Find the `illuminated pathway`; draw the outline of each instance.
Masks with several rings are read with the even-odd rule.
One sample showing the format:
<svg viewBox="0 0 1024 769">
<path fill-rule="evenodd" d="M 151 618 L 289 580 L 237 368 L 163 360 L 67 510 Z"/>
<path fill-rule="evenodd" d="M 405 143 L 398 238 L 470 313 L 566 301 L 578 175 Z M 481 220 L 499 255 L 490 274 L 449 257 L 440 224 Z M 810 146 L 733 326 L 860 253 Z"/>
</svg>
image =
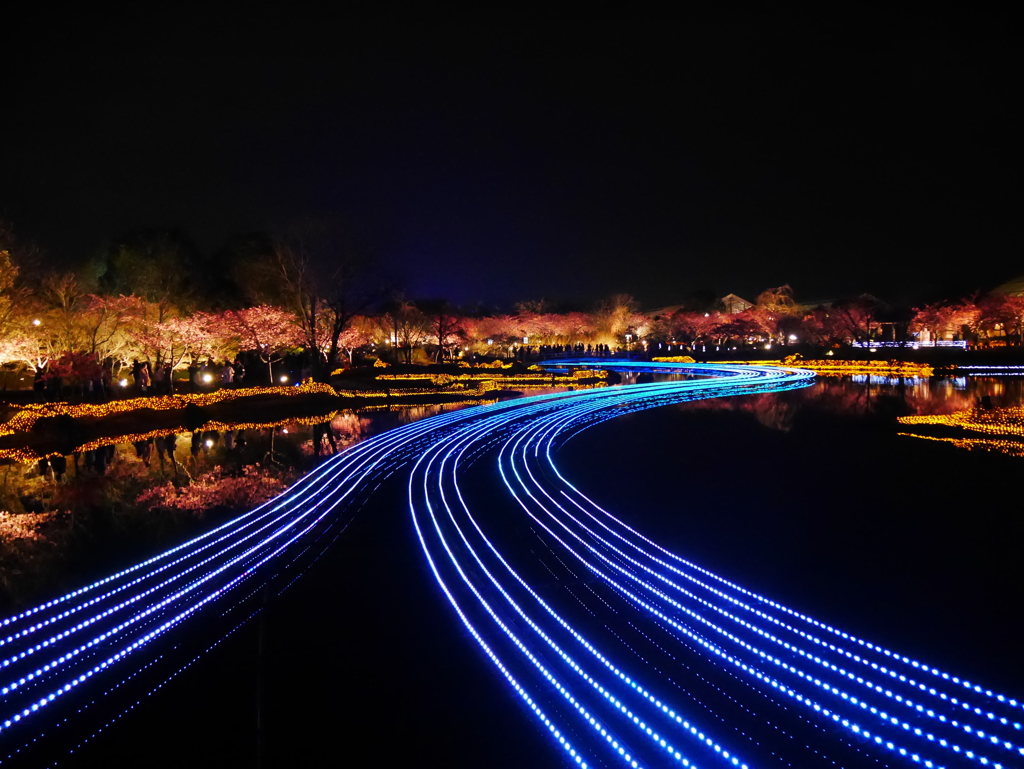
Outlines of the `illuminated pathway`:
<svg viewBox="0 0 1024 769">
<path fill-rule="evenodd" d="M 440 415 L 373 437 L 329 461 L 275 500 L 177 548 L 2 622 L 0 629 L 0 761 L 52 759 L 52 744 L 72 749 L 113 724 L 145 694 L 160 688 L 178 669 L 154 673 L 169 645 L 192 635 L 222 636 L 254 613 L 255 599 L 268 584 L 287 586 L 341 531 L 365 500 L 384 482 L 407 482 L 409 514 L 430 568 L 453 610 L 525 711 L 549 736 L 553 752 L 569 765 L 618 767 L 1017 766 L 1024 764 L 1020 702 L 824 624 L 681 559 L 597 504 L 560 473 L 555 460 L 559 446 L 602 421 L 632 411 L 689 400 L 785 390 L 810 384 L 810 373 L 773 368 L 623 363 L 624 368 L 699 374 L 701 378 L 533 397 Z"/>
</svg>

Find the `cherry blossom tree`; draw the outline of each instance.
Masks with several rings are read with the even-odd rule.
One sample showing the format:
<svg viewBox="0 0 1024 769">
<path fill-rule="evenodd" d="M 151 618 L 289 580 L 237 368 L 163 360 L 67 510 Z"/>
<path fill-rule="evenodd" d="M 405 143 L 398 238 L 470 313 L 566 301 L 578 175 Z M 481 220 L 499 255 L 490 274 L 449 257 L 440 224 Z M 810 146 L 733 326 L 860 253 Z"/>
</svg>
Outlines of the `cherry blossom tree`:
<svg viewBox="0 0 1024 769">
<path fill-rule="evenodd" d="M 721 316 L 722 322 L 714 328 L 711 332 L 718 346 L 725 346 L 730 341 L 734 340 L 743 344 L 747 344 L 762 339 L 766 336 L 763 326 L 752 311 L 748 310 L 741 313 Z"/>
<path fill-rule="evenodd" d="M 513 316 L 505 315 L 476 317 L 470 316 L 463 318 L 462 328 L 465 338 L 475 352 L 486 355 L 507 355 L 514 344 L 521 343 L 522 339 Z"/>
<path fill-rule="evenodd" d="M 1003 295 L 994 293 L 985 297 L 979 305 L 981 311 L 978 323 L 990 333 L 1001 330 L 1008 335 L 1015 335 L 1019 343 L 1024 325 L 1024 296 Z"/>
<path fill-rule="evenodd" d="M 71 325 L 81 345 L 69 345 L 68 352 L 77 349 L 90 353 L 98 361 L 110 358 L 124 365 L 139 352 L 133 345 L 134 338 L 131 333 L 131 325 L 140 321 L 143 315 L 145 301 L 135 296 L 108 297 L 89 294 L 85 296 L 75 313 Z"/>
<path fill-rule="evenodd" d="M 374 337 L 373 321 L 368 317 L 360 315 L 355 317 L 346 329 L 341 334 L 338 341 L 339 347 L 348 356 L 349 364 L 353 364 L 354 351 L 363 346 L 370 344 Z"/>
<path fill-rule="evenodd" d="M 846 341 L 852 341 L 865 342 L 869 341 L 876 326 L 875 319 L 880 308 L 880 301 L 868 295 L 857 297 L 837 302 L 829 309 L 829 314 L 832 320 L 835 331 L 841 334 Z"/>
<path fill-rule="evenodd" d="M 136 332 L 136 342 L 143 355 L 168 364 L 173 369 L 178 369 L 188 361 L 196 361 L 205 356 L 211 359 L 235 357 L 239 350 L 240 338 L 237 334 L 235 325 L 229 323 L 225 313 L 213 313 L 197 312 L 190 315 L 174 316 L 160 322 L 142 325 Z"/>
<path fill-rule="evenodd" d="M 696 344 L 709 342 L 714 329 L 726 322 L 727 316 L 719 312 L 698 312 L 683 310 L 679 310 L 672 315 L 669 322 L 669 329 L 672 336 L 676 341 L 688 344 L 693 348 Z"/>
<path fill-rule="evenodd" d="M 840 317 L 833 313 L 829 307 L 823 306 L 818 306 L 805 316 L 802 321 L 802 329 L 806 341 L 820 345 L 833 346 L 847 341 L 846 328 Z"/>
<path fill-rule="evenodd" d="M 42 378 L 56 380 L 61 384 L 74 388 L 81 388 L 87 383 L 100 379 L 102 375 L 102 368 L 99 362 L 93 354 L 82 351 L 70 351 L 62 354 L 50 362 Z"/>
<path fill-rule="evenodd" d="M 268 378 L 273 382 L 272 364 L 281 360 L 285 351 L 302 344 L 304 340 L 304 334 L 294 314 L 282 308 L 271 305 L 260 305 L 252 308 L 225 311 L 220 317 L 226 334 L 238 338 L 239 349 L 256 351 L 268 367 Z"/>
<path fill-rule="evenodd" d="M 958 317 L 962 317 L 963 311 L 959 305 L 943 302 L 924 305 L 920 308 L 914 308 L 914 316 L 910 325 L 910 330 L 914 332 L 927 331 L 932 341 L 937 341 L 955 328 Z"/>
</svg>

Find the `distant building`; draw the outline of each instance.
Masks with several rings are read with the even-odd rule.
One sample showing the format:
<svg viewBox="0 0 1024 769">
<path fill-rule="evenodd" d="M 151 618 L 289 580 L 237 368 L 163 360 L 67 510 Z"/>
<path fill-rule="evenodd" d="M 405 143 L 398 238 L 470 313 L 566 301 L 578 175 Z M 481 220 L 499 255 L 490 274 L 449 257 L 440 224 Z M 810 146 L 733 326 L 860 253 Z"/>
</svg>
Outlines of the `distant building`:
<svg viewBox="0 0 1024 769">
<path fill-rule="evenodd" d="M 644 314 L 654 320 L 669 318 L 678 311 L 685 309 L 684 305 L 673 305 L 644 312 Z"/>
<path fill-rule="evenodd" d="M 719 299 L 724 312 L 728 314 L 735 314 L 740 313 L 754 306 L 752 303 L 734 294 L 731 293 Z"/>
<path fill-rule="evenodd" d="M 796 303 L 796 308 L 802 313 L 807 314 L 815 310 L 820 307 L 827 309 L 832 307 L 836 300 L 832 299 L 824 299 Z"/>
<path fill-rule="evenodd" d="M 1009 296 L 1020 296 L 1024 295 L 1024 276 L 1018 276 L 995 288 L 993 292 Z"/>
<path fill-rule="evenodd" d="M 716 303 L 721 312 L 728 314 L 737 314 L 753 307 L 754 304 L 735 294 L 731 293 L 718 299 Z M 687 306 L 682 304 L 668 306 L 645 312 L 644 314 L 653 319 L 668 318 L 680 310 L 686 310 Z"/>
</svg>

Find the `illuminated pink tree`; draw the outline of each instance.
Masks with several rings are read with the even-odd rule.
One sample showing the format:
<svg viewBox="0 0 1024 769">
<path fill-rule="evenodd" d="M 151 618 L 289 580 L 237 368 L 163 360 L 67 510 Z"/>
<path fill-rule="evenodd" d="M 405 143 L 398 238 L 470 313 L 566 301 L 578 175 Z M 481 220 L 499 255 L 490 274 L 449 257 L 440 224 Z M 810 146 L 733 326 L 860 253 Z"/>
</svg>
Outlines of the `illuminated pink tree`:
<svg viewBox="0 0 1024 769">
<path fill-rule="evenodd" d="M 499 315 L 472 320 L 468 320 L 464 326 L 478 341 L 484 351 L 508 355 L 514 345 L 522 343 L 523 334 L 516 316 L 504 315 Z"/>
<path fill-rule="evenodd" d="M 348 356 L 350 366 L 352 364 L 355 350 L 371 343 L 374 337 L 374 325 L 371 319 L 365 316 L 356 316 L 338 338 L 338 348 Z"/>
<path fill-rule="evenodd" d="M 301 344 L 303 340 L 302 330 L 296 323 L 296 316 L 287 310 L 271 305 L 260 305 L 255 307 L 239 310 L 230 310 L 222 313 L 221 317 L 226 333 L 238 339 L 239 349 L 256 351 L 268 367 L 268 375 L 273 382 L 272 364 L 281 360 L 285 351 Z"/>
<path fill-rule="evenodd" d="M 732 340 L 742 344 L 747 344 L 764 339 L 767 335 L 763 326 L 759 321 L 755 313 L 749 310 L 740 313 L 720 316 L 721 322 L 712 330 L 711 334 L 717 345 L 724 346 Z"/>
<path fill-rule="evenodd" d="M 868 295 L 853 298 L 837 302 L 829 308 L 829 315 L 833 330 L 846 341 L 855 341 L 863 343 L 869 341 L 877 325 L 875 320 L 881 305 L 878 300 Z"/>
<path fill-rule="evenodd" d="M 957 316 L 962 312 L 960 306 L 947 303 L 932 303 L 919 308 L 914 308 L 915 314 L 910 325 L 910 330 L 915 332 L 926 331 L 929 335 L 932 341 L 938 341 L 955 328 Z"/>
<path fill-rule="evenodd" d="M 681 310 L 673 314 L 669 322 L 669 329 L 672 336 L 676 341 L 688 344 L 692 347 L 698 344 L 705 344 L 711 341 L 713 330 L 723 324 L 728 316 L 715 312 L 696 312 Z"/>
<path fill-rule="evenodd" d="M 839 317 L 832 313 L 828 307 L 819 306 L 806 315 L 802 322 L 803 333 L 806 340 L 813 343 L 822 345 L 833 346 L 846 341 L 846 327 Z"/>
<path fill-rule="evenodd" d="M 979 324 L 991 334 L 1000 331 L 1008 335 L 1012 334 L 1017 336 L 1019 341 L 1024 324 L 1024 296 L 1017 296 L 998 294 L 991 294 L 979 303 L 980 314 Z"/>
<path fill-rule="evenodd" d="M 3 389 L 7 388 L 7 377 L 10 371 L 8 367 L 20 372 L 26 365 L 37 371 L 41 371 L 48 361 L 43 348 L 41 348 L 37 339 L 19 330 L 11 330 L 0 336 L 0 366 L 3 370 Z"/>
<path fill-rule="evenodd" d="M 66 352 L 50 362 L 45 373 L 41 378 L 56 380 L 71 387 L 82 387 L 88 382 L 99 380 L 102 376 L 102 368 L 94 355 L 87 352 L 77 351 L 79 352 Z"/>
<path fill-rule="evenodd" d="M 137 342 L 144 355 L 166 363 L 173 369 L 180 368 L 187 361 L 195 361 L 205 356 L 211 359 L 235 357 L 239 348 L 239 340 L 234 327 L 227 322 L 224 313 L 213 313 L 197 312 L 191 315 L 169 318 L 162 322 L 147 324 L 137 330 Z"/>
<path fill-rule="evenodd" d="M 1014 330 L 1020 340 L 1024 327 L 1024 296 L 1006 296 L 1002 304 L 1002 309 L 1004 321 L 1010 328 Z"/>
</svg>

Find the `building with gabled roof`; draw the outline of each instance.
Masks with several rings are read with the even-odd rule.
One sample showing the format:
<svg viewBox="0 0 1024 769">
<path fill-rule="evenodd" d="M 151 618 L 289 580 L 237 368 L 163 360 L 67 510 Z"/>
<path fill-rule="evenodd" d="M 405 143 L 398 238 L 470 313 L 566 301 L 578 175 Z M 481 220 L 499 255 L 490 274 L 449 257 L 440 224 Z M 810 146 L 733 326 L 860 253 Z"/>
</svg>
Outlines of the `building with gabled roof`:
<svg viewBox="0 0 1024 769">
<path fill-rule="evenodd" d="M 735 314 L 740 313 L 754 306 L 752 303 L 735 294 L 731 293 L 719 299 L 725 313 L 730 314 Z"/>
</svg>

